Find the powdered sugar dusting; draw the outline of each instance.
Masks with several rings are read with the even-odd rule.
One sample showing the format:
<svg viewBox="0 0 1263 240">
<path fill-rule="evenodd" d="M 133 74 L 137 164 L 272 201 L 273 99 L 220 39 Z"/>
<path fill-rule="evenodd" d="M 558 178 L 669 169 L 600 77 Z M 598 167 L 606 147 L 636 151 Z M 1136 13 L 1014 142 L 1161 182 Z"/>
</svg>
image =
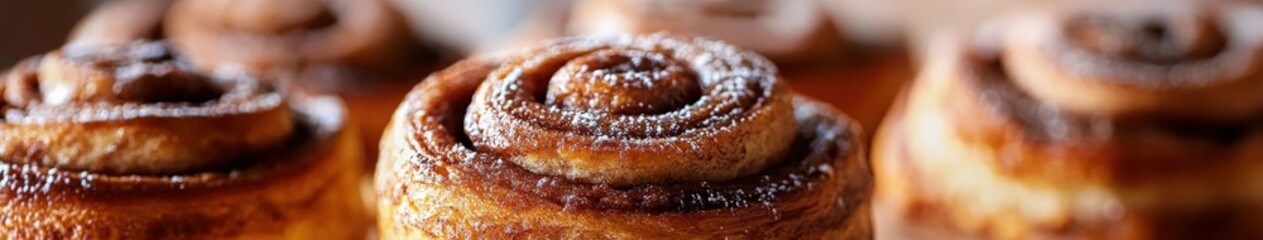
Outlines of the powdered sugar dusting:
<svg viewBox="0 0 1263 240">
<path fill-rule="evenodd" d="M 657 153 L 665 158 L 698 159 L 680 162 L 711 165 L 703 169 L 738 168 L 750 169 L 746 160 L 775 162 L 790 144 L 782 124 L 793 125 L 789 116 L 776 117 L 791 108 L 783 86 L 777 83 L 777 71 L 769 61 L 755 54 L 719 42 L 701 39 L 676 39 L 661 35 L 644 37 L 579 38 L 566 40 L 509 56 L 499 69 L 492 71 L 475 96 L 465 120 L 465 127 L 475 147 L 482 150 L 516 156 L 513 161 L 569 161 L 579 155 L 559 156 L 571 152 L 590 152 L 584 161 L 595 159 L 625 159 L 629 151 Z M 586 164 L 582 167 L 572 166 L 565 170 L 570 177 L 593 177 L 599 181 L 617 181 Z M 697 175 L 710 170 L 682 168 L 674 170 L 652 170 L 665 179 Z M 630 106 L 668 107 L 675 108 L 656 113 L 622 112 L 621 100 L 631 101 Z M 743 143 L 720 143 L 714 139 L 730 139 L 734 141 L 773 141 L 765 144 L 771 151 L 753 151 Z M 687 84 L 696 84 L 700 95 L 690 103 L 676 104 L 671 101 L 692 98 L 672 96 L 678 93 L 686 97 Z M 642 171 L 635 164 L 618 161 L 613 163 L 627 165 L 619 172 Z M 731 178 L 744 173 L 723 173 L 718 179 Z M 584 97 L 601 100 L 596 102 L 573 101 Z M 735 165 L 719 166 L 716 162 L 741 162 Z M 657 161 L 634 153 L 640 161 Z M 546 87 L 549 99 L 540 99 Z M 755 122 L 774 125 L 754 127 Z M 772 139 L 760 139 L 766 136 L 783 136 Z M 637 95 L 641 91 L 650 91 L 648 95 Z M 616 154 L 612 156 L 601 153 L 606 151 Z M 584 96 L 566 95 L 576 92 Z"/>
</svg>

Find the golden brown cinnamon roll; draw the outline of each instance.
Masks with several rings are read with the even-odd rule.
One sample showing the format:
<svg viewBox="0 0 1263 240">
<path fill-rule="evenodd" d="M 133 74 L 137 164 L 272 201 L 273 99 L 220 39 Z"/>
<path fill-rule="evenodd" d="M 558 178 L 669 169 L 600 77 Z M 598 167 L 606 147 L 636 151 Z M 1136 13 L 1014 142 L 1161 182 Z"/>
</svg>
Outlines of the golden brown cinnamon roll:
<svg viewBox="0 0 1263 240">
<path fill-rule="evenodd" d="M 366 226 L 358 194 L 361 154 L 352 130 L 343 129 L 344 108 L 337 98 L 317 95 L 287 95 L 246 74 L 228 71 L 213 76 L 196 70 L 159 42 L 139 42 L 125 45 L 74 45 L 24 62 L 3 77 L 0 87 L 0 191 L 0 234 L 11 239 L 145 239 L 186 238 L 230 239 L 296 239 L 361 237 Z"/>
<path fill-rule="evenodd" d="M 603 38 L 573 38 L 510 54 L 467 60 L 431 76 L 407 97 L 385 135 L 377 177 L 379 196 L 379 230 L 384 239 L 445 238 L 713 238 L 728 237 L 779 238 L 783 237 L 851 239 L 871 237 L 867 199 L 871 182 L 858 127 L 843 115 L 818 102 L 796 95 L 781 82 L 772 64 L 756 54 L 710 40 L 623 36 Z"/>
<path fill-rule="evenodd" d="M 1097 239 L 1247 239 L 1263 237 L 1257 223 L 1263 220 L 1262 162 L 1263 137 L 1260 127 L 1263 99 L 1256 92 L 1262 90 L 1263 24 L 1263 6 L 1231 1 L 1167 1 L 1065 6 L 1050 10 L 1029 12 L 997 23 L 967 44 L 943 44 L 930 54 L 926 70 L 878 135 L 874 153 L 878 186 L 879 218 L 889 217 L 893 232 L 933 232 L 963 236 L 1008 239 L 1082 238 Z"/>
<path fill-rule="evenodd" d="M 570 22 L 571 31 L 578 34 L 644 34 L 662 32 L 719 39 L 764 55 L 783 68 L 789 83 L 795 90 L 830 103 L 857 118 L 863 126 L 875 126 L 895 96 L 902 83 L 911 78 L 908 62 L 902 52 L 890 47 L 861 46 L 844 39 L 816 0 L 793 0 L 781 1 L 759 0 L 704 0 L 700 1 L 642 0 L 584 0 L 576 3 Z"/>
<path fill-rule="evenodd" d="M 226 66 L 239 66 L 255 72 L 278 75 L 290 85 L 308 90 L 340 94 L 347 102 L 351 113 L 363 130 L 365 145 L 374 150 L 381 131 L 389 119 L 390 114 L 407 91 L 427 74 L 434 63 L 434 53 L 420 45 L 412 38 L 401 16 L 382 0 L 283 0 L 261 1 L 205 0 L 182 0 L 174 3 L 166 17 L 165 33 L 170 41 L 188 54 L 189 58 L 205 70 Z"/>
</svg>

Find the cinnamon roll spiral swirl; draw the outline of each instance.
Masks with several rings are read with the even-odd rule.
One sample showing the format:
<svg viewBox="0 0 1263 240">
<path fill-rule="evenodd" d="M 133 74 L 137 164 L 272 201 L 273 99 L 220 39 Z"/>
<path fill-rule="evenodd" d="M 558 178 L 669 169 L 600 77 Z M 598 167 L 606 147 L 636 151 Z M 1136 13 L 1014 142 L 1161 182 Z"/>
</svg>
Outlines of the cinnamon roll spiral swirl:
<svg viewBox="0 0 1263 240">
<path fill-rule="evenodd" d="M 62 238 L 123 239 L 148 238 L 309 238 L 320 232 L 322 237 L 348 238 L 362 234 L 364 227 L 358 193 L 360 150 L 342 125 L 343 107 L 335 98 L 320 96 L 289 96 L 246 74 L 230 71 L 213 76 L 195 70 L 161 42 L 138 42 L 129 44 L 71 46 L 25 61 L 2 78 L 0 111 L 0 233 L 7 238 L 25 239 Z"/>
<path fill-rule="evenodd" d="M 894 122 L 879 133 L 874 153 L 881 215 L 902 223 L 891 225 L 943 230 L 972 236 L 1011 239 L 1042 238 L 1107 238 L 1111 239 L 1194 238 L 1259 238 L 1263 233 L 1255 226 L 1263 209 L 1263 191 L 1259 191 L 1260 145 L 1259 125 L 1263 99 L 1254 93 L 1263 89 L 1260 59 L 1263 55 L 1263 7 L 1256 4 L 1230 1 L 1119 2 L 1108 7 L 1069 5 L 1052 10 L 1030 12 L 993 25 L 968 44 L 944 44 L 931 54 L 926 72 L 888 120 Z"/>
<path fill-rule="evenodd" d="M 825 105 L 794 94 L 779 79 L 775 68 L 761 56 L 717 42 L 698 39 L 678 39 L 656 35 L 568 39 L 519 52 L 463 61 L 423 82 L 402 105 L 384 139 L 377 175 L 380 232 L 385 239 L 542 237 L 547 238 L 678 238 L 759 237 L 870 238 L 866 199 L 871 182 L 857 126 Z"/>
</svg>

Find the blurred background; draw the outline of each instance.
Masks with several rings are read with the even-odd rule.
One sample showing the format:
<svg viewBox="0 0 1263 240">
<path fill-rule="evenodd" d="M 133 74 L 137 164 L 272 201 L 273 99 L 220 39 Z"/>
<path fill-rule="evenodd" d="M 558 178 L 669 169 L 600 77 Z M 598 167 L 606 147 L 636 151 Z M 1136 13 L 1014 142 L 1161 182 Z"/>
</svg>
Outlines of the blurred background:
<svg viewBox="0 0 1263 240">
<path fill-rule="evenodd" d="M 459 49 L 478 51 L 482 48 L 500 48 L 515 44 L 511 38 L 531 39 L 520 35 L 539 35 L 543 37 L 564 32 L 564 26 L 575 0 L 481 0 L 459 1 L 431 0 L 393 0 L 394 5 L 412 20 L 414 28 L 425 29 L 424 37 Z M 883 37 L 893 35 L 906 35 L 900 41 L 918 42 L 931 33 L 944 30 L 957 30 L 967 28 L 977 21 L 992 16 L 1006 8 L 1035 4 L 1044 0 L 968 0 L 946 1 L 924 0 L 819 0 L 836 6 L 838 18 L 844 18 L 845 27 L 853 31 L 879 35 L 877 41 L 893 41 Z M 63 44 L 76 22 L 90 12 L 94 6 L 107 2 L 100 0 L 58 0 L 42 1 L 0 1 L 0 33 L 4 33 L 0 40 L 0 66 L 9 66 L 24 57 L 45 52 Z M 741 0 L 686 0 L 701 2 L 732 2 Z"/>
<path fill-rule="evenodd" d="M 26 56 L 42 53 L 61 45 L 72 27 L 79 19 L 89 11 L 95 1 L 57 0 L 50 1 L 0 1 L 0 34 L 0 62 L 0 66 L 9 66 Z"/>
</svg>

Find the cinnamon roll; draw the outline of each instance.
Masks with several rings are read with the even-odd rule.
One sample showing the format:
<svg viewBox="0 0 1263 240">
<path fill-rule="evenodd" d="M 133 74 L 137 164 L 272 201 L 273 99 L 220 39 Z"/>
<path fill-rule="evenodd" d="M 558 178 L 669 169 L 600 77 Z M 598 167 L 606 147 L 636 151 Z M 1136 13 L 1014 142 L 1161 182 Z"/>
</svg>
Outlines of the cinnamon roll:
<svg viewBox="0 0 1263 240">
<path fill-rule="evenodd" d="M 466 60 L 435 74 L 418 86 L 401 106 L 384 137 L 376 181 L 379 197 L 379 230 L 383 239 L 448 238 L 760 238 L 870 238 L 871 234 L 867 200 L 871 182 L 858 127 L 844 115 L 819 102 L 793 93 L 781 82 L 774 66 L 757 54 L 714 41 L 653 36 L 570 38 L 522 51 Z"/>
<path fill-rule="evenodd" d="M 1263 220 L 1262 164 L 1253 160 L 1263 158 L 1263 97 L 1256 93 L 1263 89 L 1263 63 L 1263 5 L 1231 1 L 1152 1 L 1086 5 L 1070 4 L 1052 9 L 1026 12 L 990 25 L 967 43 L 939 45 L 930 55 L 926 70 L 877 136 L 874 152 L 878 189 L 879 218 L 893 223 L 891 232 L 934 232 L 961 236 L 1007 239 L 1084 238 L 1095 239 L 1246 239 L 1263 237 L 1257 223 Z"/>
<path fill-rule="evenodd" d="M 835 26 L 818 0 L 795 0 L 781 1 L 759 0 L 706 0 L 702 1 L 640 0 L 584 0 L 576 2 L 570 23 L 570 31 L 577 34 L 644 34 L 662 32 L 719 39 L 766 56 L 785 70 L 787 82 L 797 91 L 825 101 L 852 115 L 864 126 L 875 126 L 905 81 L 911 78 L 910 65 L 902 51 L 893 46 L 876 46 L 849 41 Z"/>
<path fill-rule="evenodd" d="M 153 239 L 186 238 L 235 239 L 247 238 L 290 239 L 332 238 L 345 239 L 362 236 L 366 226 L 358 191 L 362 153 L 351 130 L 343 129 L 344 108 L 337 98 L 317 95 L 288 95 L 246 74 L 227 70 L 215 75 L 195 70 L 161 42 L 138 42 L 119 45 L 74 45 L 25 61 L 3 76 L 0 91 L 0 207 L 0 235 L 10 239 Z"/>
</svg>

